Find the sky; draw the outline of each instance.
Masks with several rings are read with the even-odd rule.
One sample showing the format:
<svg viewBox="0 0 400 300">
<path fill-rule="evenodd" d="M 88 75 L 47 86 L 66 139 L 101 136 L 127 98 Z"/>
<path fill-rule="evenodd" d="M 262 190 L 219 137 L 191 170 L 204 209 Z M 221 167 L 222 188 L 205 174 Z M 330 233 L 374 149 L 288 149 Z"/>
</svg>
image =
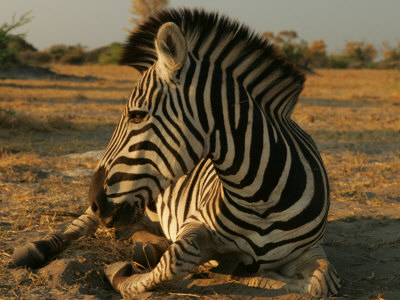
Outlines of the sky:
<svg viewBox="0 0 400 300">
<path fill-rule="evenodd" d="M 245 0 L 170 0 L 169 7 L 177 8 L 182 7 L 197 7 L 224 13 L 248 25 L 257 32 L 270 31 L 277 33 L 282 30 L 295 30 L 301 38 L 310 43 L 314 40 L 323 39 L 328 47 L 328 51 L 340 53 L 347 41 L 362 41 L 373 44 L 380 50 L 382 41 L 388 41 L 392 46 L 396 46 L 400 41 L 400 0 Z M 26 32 L 28 41 L 40 50 L 55 44 L 77 45 L 78 43 L 91 49 L 107 45 L 113 42 L 122 42 L 126 39 L 127 33 L 124 29 L 129 29 L 133 27 L 129 21 L 130 15 L 129 11 L 131 0 L 0 0 L 0 24 L 9 23 L 14 13 L 18 16 L 31 9 L 34 19 L 28 24 L 15 31 L 15 33 Z"/>
</svg>

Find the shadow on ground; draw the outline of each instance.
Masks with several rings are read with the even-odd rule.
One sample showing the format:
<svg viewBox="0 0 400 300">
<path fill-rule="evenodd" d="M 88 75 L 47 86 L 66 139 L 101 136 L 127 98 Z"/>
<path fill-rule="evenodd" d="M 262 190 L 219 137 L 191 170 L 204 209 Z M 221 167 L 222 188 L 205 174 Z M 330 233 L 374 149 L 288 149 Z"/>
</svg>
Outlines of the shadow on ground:
<svg viewBox="0 0 400 300">
<path fill-rule="evenodd" d="M 400 293 L 400 219 L 346 218 L 335 221 L 329 222 L 324 244 L 328 257 L 335 267 L 343 280 L 339 298 L 377 299 L 379 297 L 386 299 L 395 299 Z M 89 251 L 85 253 L 80 249 L 70 249 L 67 255 L 63 253 L 43 268 L 32 272 L 14 266 L 10 263 L 7 271 L 11 273 L 18 285 L 31 285 L 32 276 L 43 279 L 44 286 L 36 285 L 25 293 L 32 299 L 39 299 L 45 295 L 50 297 L 58 295 L 66 298 L 119 299 L 119 295 L 114 292 L 104 276 L 104 264 L 98 262 L 98 257 Z M 229 282 L 226 275 L 217 275 L 207 272 L 203 272 L 189 278 L 164 284 L 154 291 L 142 294 L 136 299 L 173 299 L 180 298 L 189 299 L 193 298 L 234 299 L 249 299 L 255 297 L 261 299 L 271 297 L 275 299 L 312 299 L 306 295 L 290 294 L 280 291 L 268 291 L 255 288 L 249 288 L 233 282 Z M 26 233 L 20 240 L 13 243 L 14 247 L 23 240 L 33 239 Z M 12 248 L 8 245 L 7 249 L 11 252 Z"/>
</svg>

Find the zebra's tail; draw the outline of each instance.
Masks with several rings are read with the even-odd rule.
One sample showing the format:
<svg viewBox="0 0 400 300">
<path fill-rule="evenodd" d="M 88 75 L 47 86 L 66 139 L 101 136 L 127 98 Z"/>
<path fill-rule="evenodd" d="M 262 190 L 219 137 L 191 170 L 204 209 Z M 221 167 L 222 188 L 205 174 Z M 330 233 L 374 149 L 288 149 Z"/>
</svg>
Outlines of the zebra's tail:
<svg viewBox="0 0 400 300">
<path fill-rule="evenodd" d="M 43 265 L 51 257 L 61 252 L 73 241 L 85 236 L 92 235 L 97 230 L 99 223 L 90 206 L 84 213 L 70 224 L 65 232 L 50 234 L 45 236 L 39 240 L 28 243 L 20 247 L 15 249 L 12 257 L 15 264 L 19 266 L 24 266 L 32 268 L 37 268 Z"/>
</svg>

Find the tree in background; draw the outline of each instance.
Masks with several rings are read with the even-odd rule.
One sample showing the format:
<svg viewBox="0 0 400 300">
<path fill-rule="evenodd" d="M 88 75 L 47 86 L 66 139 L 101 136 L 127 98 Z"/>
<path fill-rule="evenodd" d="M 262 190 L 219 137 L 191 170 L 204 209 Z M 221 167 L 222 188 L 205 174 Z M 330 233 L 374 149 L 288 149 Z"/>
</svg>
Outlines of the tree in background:
<svg viewBox="0 0 400 300">
<path fill-rule="evenodd" d="M 37 63 L 44 62 L 48 62 L 69 64 L 73 64 L 77 65 L 82 64 L 86 62 L 86 47 L 79 44 L 70 46 L 65 45 L 61 44 L 57 44 L 47 48 L 40 52 L 40 57 L 38 54 L 31 59 L 36 59 Z"/>
<path fill-rule="evenodd" d="M 362 62 L 372 62 L 377 56 L 377 52 L 374 46 L 370 44 L 365 44 L 364 42 L 354 41 L 352 42 L 347 42 L 344 49 L 344 55 L 354 59 L 357 61 Z"/>
<path fill-rule="evenodd" d="M 290 30 L 283 30 L 285 31 L 280 31 L 277 35 L 273 37 L 273 42 L 284 55 L 291 61 L 298 64 L 301 62 L 302 53 L 305 45 L 302 39 L 299 44 L 297 41 L 298 35 L 296 31 Z"/>
<path fill-rule="evenodd" d="M 327 46 L 323 40 L 314 40 L 309 47 L 309 53 L 311 61 L 311 65 L 318 68 L 322 67 L 326 67 L 328 63 L 328 59 L 326 51 Z"/>
<path fill-rule="evenodd" d="M 43 52 L 47 53 L 50 55 L 51 59 L 53 62 L 57 62 L 61 60 L 61 59 L 68 51 L 68 47 L 67 45 L 59 44 L 55 44 L 57 45 L 53 45 L 43 50 Z"/>
<path fill-rule="evenodd" d="M 85 49 L 86 47 L 79 44 L 76 45 L 68 47 L 66 53 L 61 57 L 59 62 L 65 64 L 81 65 L 81 64 L 85 63 L 86 59 L 86 53 Z"/>
<path fill-rule="evenodd" d="M 167 6 L 169 2 L 168 0 L 132 0 L 130 11 L 133 16 L 130 20 L 131 23 L 133 23 L 134 27 L 141 23 L 150 16 L 161 10 Z"/>
<path fill-rule="evenodd" d="M 270 42 L 273 42 L 274 34 L 274 33 L 270 31 L 267 31 L 262 33 L 263 38 L 264 38 Z"/>
<path fill-rule="evenodd" d="M 20 34 L 11 34 L 11 31 L 28 23 L 34 18 L 30 15 L 32 11 L 30 11 L 21 15 L 17 21 L 14 14 L 12 18 L 11 24 L 3 23 L 0 27 L 0 69 L 6 69 L 18 65 L 19 62 L 17 54 L 22 50 L 29 49 L 36 50 L 34 47 L 25 41 L 26 33 Z"/>
<path fill-rule="evenodd" d="M 277 48 L 281 53 L 284 56 L 292 63 L 298 67 L 310 71 L 311 68 L 316 67 L 324 67 L 327 61 L 326 54 L 326 46 L 323 40 L 318 41 L 314 41 L 310 48 L 305 40 L 299 39 L 297 32 L 292 30 L 284 30 L 286 31 L 281 31 L 276 35 L 272 32 L 264 32 L 263 37 L 272 42 Z"/>
<path fill-rule="evenodd" d="M 400 60 L 400 41 L 397 46 L 398 47 L 392 48 L 388 42 L 384 42 L 382 43 L 385 49 L 383 52 L 383 56 L 385 60 L 389 61 L 393 61 Z"/>
</svg>

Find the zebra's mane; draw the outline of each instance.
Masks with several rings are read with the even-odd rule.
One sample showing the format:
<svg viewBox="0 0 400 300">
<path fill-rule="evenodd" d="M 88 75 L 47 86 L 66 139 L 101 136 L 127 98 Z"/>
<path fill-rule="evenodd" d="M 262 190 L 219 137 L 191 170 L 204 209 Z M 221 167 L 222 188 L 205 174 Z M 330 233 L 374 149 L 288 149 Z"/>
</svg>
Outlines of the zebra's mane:
<svg viewBox="0 0 400 300">
<path fill-rule="evenodd" d="M 155 47 L 155 40 L 159 29 L 165 22 L 172 22 L 180 27 L 187 40 L 188 51 L 192 53 L 197 59 L 201 60 L 207 53 L 204 48 L 213 50 L 221 47 L 221 52 L 231 50 L 232 46 L 237 47 L 234 57 L 229 60 L 233 64 L 246 59 L 254 53 L 256 59 L 250 60 L 250 64 L 246 68 L 249 73 L 256 69 L 262 73 L 256 75 L 258 83 L 262 80 L 262 76 L 266 77 L 274 73 L 276 77 L 271 79 L 281 81 L 285 79 L 290 79 L 290 82 L 298 87 L 300 93 L 305 79 L 303 73 L 289 63 L 278 53 L 273 45 L 268 43 L 261 35 L 255 33 L 246 26 L 225 16 L 220 15 L 215 12 L 211 13 L 196 9 L 192 10 L 186 9 L 172 9 L 162 11 L 152 17 L 148 18 L 144 23 L 140 25 L 132 32 L 124 46 L 123 54 L 120 60 L 120 64 L 132 66 L 140 72 L 143 73 L 157 61 L 157 55 Z"/>
</svg>

